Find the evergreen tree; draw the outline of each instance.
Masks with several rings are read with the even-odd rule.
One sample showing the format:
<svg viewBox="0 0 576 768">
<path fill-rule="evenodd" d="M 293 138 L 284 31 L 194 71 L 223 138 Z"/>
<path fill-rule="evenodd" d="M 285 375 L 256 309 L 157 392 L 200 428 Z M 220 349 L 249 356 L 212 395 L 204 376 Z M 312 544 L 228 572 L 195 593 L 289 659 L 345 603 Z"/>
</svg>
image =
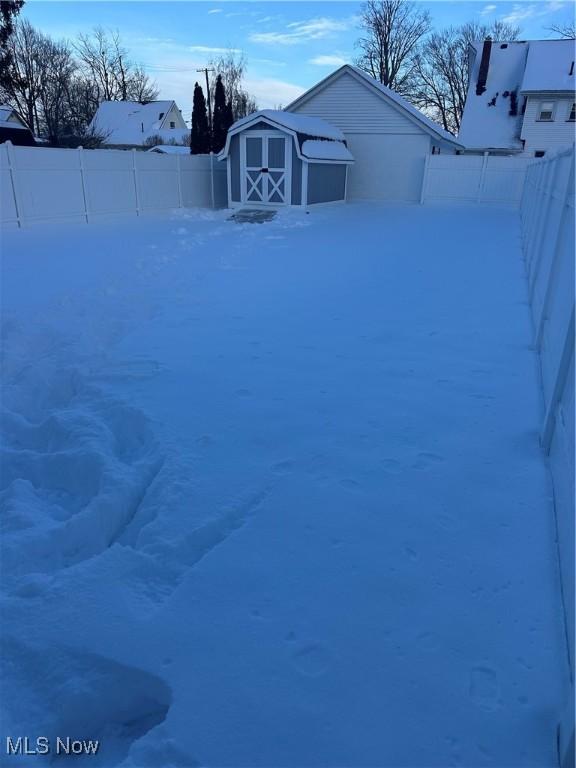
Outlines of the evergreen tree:
<svg viewBox="0 0 576 768">
<path fill-rule="evenodd" d="M 228 101 L 226 105 L 225 118 L 225 127 L 227 132 L 234 122 L 235 122 L 234 117 L 232 101 Z"/>
<path fill-rule="evenodd" d="M 219 73 L 216 80 L 215 89 L 213 120 L 212 137 L 212 148 L 214 152 L 220 152 L 224 146 L 226 139 L 227 130 L 226 119 L 226 100 L 223 82 Z"/>
<path fill-rule="evenodd" d="M 210 134 L 207 115 L 206 102 L 202 89 L 196 81 L 194 89 L 192 119 L 191 142 L 191 154 L 206 154 L 210 152 Z"/>
<path fill-rule="evenodd" d="M 5 87 L 9 82 L 12 75 L 10 69 L 12 62 L 12 55 L 8 45 L 9 38 L 13 34 L 15 18 L 24 4 L 24 0 L 0 0 L 0 86 Z"/>
</svg>

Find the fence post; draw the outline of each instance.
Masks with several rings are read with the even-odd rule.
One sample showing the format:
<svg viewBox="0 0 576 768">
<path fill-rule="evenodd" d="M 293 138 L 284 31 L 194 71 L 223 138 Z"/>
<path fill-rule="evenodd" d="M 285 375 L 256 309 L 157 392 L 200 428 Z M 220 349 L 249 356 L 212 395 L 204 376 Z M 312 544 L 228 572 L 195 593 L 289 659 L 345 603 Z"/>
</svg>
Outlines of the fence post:
<svg viewBox="0 0 576 768">
<path fill-rule="evenodd" d="M 183 196 L 182 192 L 181 171 L 181 158 L 180 154 L 176 154 L 177 164 L 177 178 L 178 188 L 179 204 L 179 208 L 183 208 Z"/>
<path fill-rule="evenodd" d="M 422 206 L 425 202 L 427 190 L 429 172 L 430 160 L 431 155 L 427 154 L 425 158 L 424 170 L 423 175 L 420 199 L 420 203 Z"/>
<path fill-rule="evenodd" d="M 483 159 L 480 174 L 479 183 L 477 191 L 476 203 L 480 203 L 481 201 L 487 165 L 489 155 L 486 151 L 483 156 Z"/>
<path fill-rule="evenodd" d="M 83 147 L 79 145 L 78 149 L 79 165 L 81 182 L 82 188 L 83 200 L 86 223 L 89 223 L 89 214 L 85 183 L 85 179 L 83 159 Z"/>
<path fill-rule="evenodd" d="M 140 197 L 139 190 L 138 177 L 136 157 L 137 149 L 132 149 L 133 170 L 133 174 L 135 193 L 136 211 L 136 215 L 139 216 L 140 214 Z"/>
<path fill-rule="evenodd" d="M 215 196 L 214 173 L 214 164 L 213 160 L 214 156 L 212 150 L 210 153 L 210 168 L 211 190 L 211 201 L 213 211 L 215 208 Z"/>
<path fill-rule="evenodd" d="M 20 229 L 24 225 L 23 217 L 23 210 L 21 202 L 18 195 L 18 185 L 16 177 L 16 170 L 13 163 L 13 146 L 10 140 L 5 142 L 7 156 L 7 160 L 10 177 L 17 222 Z"/>
</svg>

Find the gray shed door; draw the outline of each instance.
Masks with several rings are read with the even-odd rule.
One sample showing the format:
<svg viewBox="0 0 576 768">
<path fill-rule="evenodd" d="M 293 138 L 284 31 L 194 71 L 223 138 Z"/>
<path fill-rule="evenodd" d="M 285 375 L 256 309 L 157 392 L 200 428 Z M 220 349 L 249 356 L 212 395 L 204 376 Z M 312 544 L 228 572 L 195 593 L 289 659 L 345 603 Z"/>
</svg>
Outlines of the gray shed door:
<svg viewBox="0 0 576 768">
<path fill-rule="evenodd" d="M 291 177 L 291 156 L 290 137 L 284 136 L 277 132 L 251 131 L 241 136 L 241 180 L 242 202 L 260 205 L 284 205 L 290 203 L 291 193 L 290 185 Z"/>
</svg>

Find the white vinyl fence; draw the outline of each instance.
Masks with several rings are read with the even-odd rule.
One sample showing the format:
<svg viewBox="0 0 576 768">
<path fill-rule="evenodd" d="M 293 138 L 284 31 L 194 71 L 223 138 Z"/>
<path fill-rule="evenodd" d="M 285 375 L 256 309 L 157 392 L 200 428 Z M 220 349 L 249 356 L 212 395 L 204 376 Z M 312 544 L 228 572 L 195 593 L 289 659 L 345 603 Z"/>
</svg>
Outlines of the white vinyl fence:
<svg viewBox="0 0 576 768">
<path fill-rule="evenodd" d="M 452 204 L 473 203 L 503 205 L 516 207 L 520 204 L 526 171 L 530 159 L 515 157 L 456 155 L 441 155 L 429 155 L 425 162 L 421 199 L 422 203 L 438 202 Z"/>
<path fill-rule="evenodd" d="M 226 166 L 213 156 L 173 155 L 138 151 L 65 149 L 14 146 L 7 142 L 0 146 L 0 220 L 3 226 L 20 226 L 43 221 L 88 221 L 124 214 L 138 215 L 181 207 L 223 207 L 227 205 Z"/>
<path fill-rule="evenodd" d="M 555 509 L 564 603 L 566 613 L 572 669 L 574 665 L 574 480 L 575 403 L 574 398 L 574 300 L 575 208 L 574 197 L 575 169 L 574 147 L 532 164 L 528 168 L 521 208 L 523 246 L 526 262 L 535 334 L 535 345 L 540 354 L 545 411 L 541 437 L 543 449 L 549 457 L 554 487 Z"/>
</svg>

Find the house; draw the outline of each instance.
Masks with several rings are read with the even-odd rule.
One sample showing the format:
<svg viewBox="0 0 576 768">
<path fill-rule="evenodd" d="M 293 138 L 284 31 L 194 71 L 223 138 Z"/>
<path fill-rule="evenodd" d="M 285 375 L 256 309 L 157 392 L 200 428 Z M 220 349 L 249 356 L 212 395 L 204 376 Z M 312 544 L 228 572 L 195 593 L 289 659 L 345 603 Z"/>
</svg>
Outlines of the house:
<svg viewBox="0 0 576 768">
<path fill-rule="evenodd" d="M 456 138 L 429 119 L 406 100 L 359 69 L 350 65 L 344 65 L 302 95 L 285 109 L 297 115 L 323 119 L 340 130 L 355 163 L 348 170 L 347 199 L 380 199 L 407 202 L 419 202 L 426 158 L 431 154 L 444 153 L 454 154 L 463 147 Z"/>
<path fill-rule="evenodd" d="M 253 207 L 295 205 L 311 205 L 345 200 L 348 167 L 354 161 L 341 130 L 323 120 L 276 110 L 262 110 L 238 121 L 229 129 L 225 146 L 217 158 L 227 161 L 228 193 L 228 207 L 248 205 Z"/>
<path fill-rule="evenodd" d="M 158 137 L 165 142 L 183 144 L 188 141 L 189 131 L 179 109 L 174 101 L 157 101 L 145 103 L 122 101 L 105 101 L 100 104 L 90 126 L 90 130 L 104 137 L 104 145 L 111 147 L 129 148 L 146 146 L 146 142 Z"/>
<path fill-rule="evenodd" d="M 160 145 L 157 145 L 149 149 L 148 152 L 159 154 L 170 154 L 174 155 L 183 154 L 190 154 L 190 147 L 187 145 L 183 145 L 164 144 Z"/>
<path fill-rule="evenodd" d="M 513 154 L 541 157 L 548 151 L 572 144 L 575 138 L 575 79 L 574 72 L 575 48 L 573 40 L 551 40 L 494 42 L 489 39 L 470 45 L 469 87 L 458 138 L 464 145 L 467 154 Z"/>
<path fill-rule="evenodd" d="M 36 142 L 32 133 L 12 107 L 8 105 L 0 105 L 0 143 L 8 141 L 15 145 L 26 146 L 35 146 Z"/>
</svg>

